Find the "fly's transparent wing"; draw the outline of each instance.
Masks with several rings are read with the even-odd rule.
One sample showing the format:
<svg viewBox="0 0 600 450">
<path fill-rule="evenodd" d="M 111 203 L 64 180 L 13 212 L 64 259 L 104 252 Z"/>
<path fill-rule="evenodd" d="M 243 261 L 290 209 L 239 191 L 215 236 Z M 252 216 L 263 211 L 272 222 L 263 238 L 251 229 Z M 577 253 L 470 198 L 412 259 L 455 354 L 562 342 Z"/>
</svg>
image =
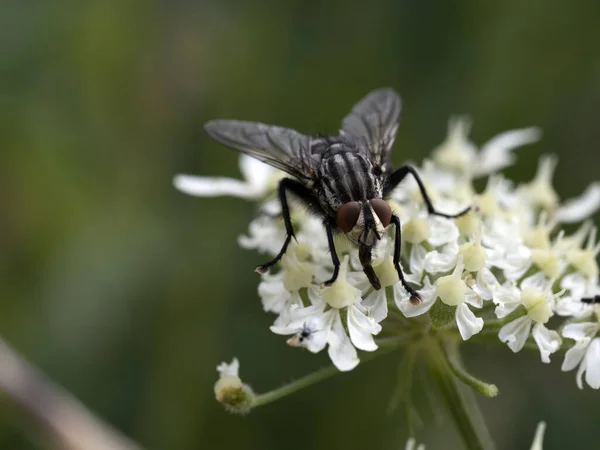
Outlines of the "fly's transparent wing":
<svg viewBox="0 0 600 450">
<path fill-rule="evenodd" d="M 354 106 L 349 114 L 344 118 L 340 133 L 365 142 L 372 162 L 384 173 L 391 169 L 390 151 L 394 142 L 399 124 L 401 109 L 401 99 L 393 89 L 387 88 L 382 88 L 371 92 Z"/>
<path fill-rule="evenodd" d="M 259 123 L 233 120 L 214 120 L 206 123 L 205 128 L 211 137 L 228 147 L 238 150 L 270 165 L 286 172 L 301 180 L 309 180 L 314 178 L 318 165 L 318 160 L 310 154 L 312 138 L 301 134 L 291 129 Z"/>
</svg>

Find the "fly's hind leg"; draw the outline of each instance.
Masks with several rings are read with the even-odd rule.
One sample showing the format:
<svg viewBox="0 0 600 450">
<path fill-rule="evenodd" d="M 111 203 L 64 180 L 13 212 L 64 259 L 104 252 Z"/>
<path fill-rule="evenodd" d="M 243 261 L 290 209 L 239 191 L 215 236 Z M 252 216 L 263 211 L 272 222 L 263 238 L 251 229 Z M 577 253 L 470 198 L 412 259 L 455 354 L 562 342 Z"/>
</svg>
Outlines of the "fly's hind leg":
<svg viewBox="0 0 600 450">
<path fill-rule="evenodd" d="M 457 218 L 466 214 L 471 210 L 471 206 L 456 214 L 448 214 L 439 212 L 435 209 L 422 180 L 415 169 L 412 167 L 407 165 L 401 167 L 389 176 L 385 183 L 384 190 L 384 197 L 387 197 L 400 182 L 408 175 L 412 175 L 417 183 L 422 196 L 428 210 L 429 214 L 435 215 L 447 218 Z"/>
</svg>

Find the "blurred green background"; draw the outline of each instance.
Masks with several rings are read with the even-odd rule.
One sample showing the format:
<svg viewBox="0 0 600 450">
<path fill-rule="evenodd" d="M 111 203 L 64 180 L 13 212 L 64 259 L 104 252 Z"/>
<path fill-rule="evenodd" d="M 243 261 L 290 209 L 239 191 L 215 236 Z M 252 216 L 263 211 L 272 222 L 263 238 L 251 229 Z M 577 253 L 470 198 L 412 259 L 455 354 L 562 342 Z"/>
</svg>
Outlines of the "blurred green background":
<svg viewBox="0 0 600 450">
<path fill-rule="evenodd" d="M 466 112 L 474 118 L 472 137 L 478 144 L 506 129 L 537 125 L 544 130 L 543 142 L 519 151 L 519 164 L 507 173 L 522 182 L 533 176 L 539 154 L 553 152 L 561 157 L 555 185 L 563 198 L 578 194 L 598 176 L 600 141 L 600 2 L 592 1 L 417 2 L 277 1 L 126 1 L 47 2 L 7 0 L 0 7 L 0 335 L 103 418 L 149 449 L 325 449 L 350 448 L 401 449 L 407 437 L 403 414 L 386 415 L 385 407 L 394 383 L 398 354 L 389 356 L 242 417 L 230 416 L 214 400 L 215 365 L 236 355 L 241 361 L 241 376 L 260 392 L 327 364 L 327 357 L 290 350 L 282 339 L 267 330 L 273 318 L 263 313 L 256 291 L 258 278 L 251 269 L 264 258 L 239 248 L 236 240 L 254 214 L 254 205 L 237 199 L 196 199 L 176 192 L 170 181 L 179 172 L 238 177 L 237 154 L 209 140 L 201 125 L 212 118 L 237 118 L 286 125 L 307 133 L 334 131 L 349 108 L 373 87 L 392 86 L 404 97 L 404 114 L 393 157 L 397 164 L 406 159 L 420 160 L 445 137 L 448 116 Z M 597 442 L 597 415 L 600 392 L 576 389 L 574 373 L 560 373 L 561 356 L 556 354 L 550 367 L 541 364 L 538 354 L 513 354 L 506 348 L 473 347 L 466 356 L 471 371 L 500 386 L 500 397 L 480 402 L 499 449 L 529 448 L 538 419 L 548 421 L 545 449 L 588 448 Z M 37 426 L 8 400 L 0 400 L 0 449 L 39 448 Z M 421 405 L 425 424 L 418 435 L 431 449 L 461 447 L 449 418 L 437 426 L 426 404 Z"/>
</svg>

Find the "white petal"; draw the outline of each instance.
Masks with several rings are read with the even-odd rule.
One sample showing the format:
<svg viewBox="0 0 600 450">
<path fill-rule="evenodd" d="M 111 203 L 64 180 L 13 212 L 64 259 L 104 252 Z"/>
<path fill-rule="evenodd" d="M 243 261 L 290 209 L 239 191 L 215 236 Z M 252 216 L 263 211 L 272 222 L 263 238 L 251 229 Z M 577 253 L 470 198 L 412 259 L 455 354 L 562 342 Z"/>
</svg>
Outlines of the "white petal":
<svg viewBox="0 0 600 450">
<path fill-rule="evenodd" d="M 465 295 L 464 302 L 471 306 L 475 307 L 476 308 L 482 308 L 483 304 L 483 300 L 482 299 L 473 289 L 469 288 L 466 292 Z"/>
<path fill-rule="evenodd" d="M 584 322 L 582 323 L 573 323 L 565 325 L 562 330 L 562 335 L 567 338 L 572 339 L 576 341 L 588 340 L 588 341 L 592 338 L 594 338 L 599 330 L 600 326 L 597 322 Z"/>
<path fill-rule="evenodd" d="M 228 195 L 248 199 L 256 198 L 256 191 L 246 183 L 234 179 L 221 177 L 203 177 L 187 175 L 176 175 L 172 181 L 176 189 L 190 195 L 202 197 L 208 197 Z"/>
<path fill-rule="evenodd" d="M 271 175 L 277 170 L 270 166 L 248 155 L 242 154 L 239 159 L 239 167 L 242 174 L 248 183 L 255 192 L 259 192 L 262 194 L 266 193 Z"/>
<path fill-rule="evenodd" d="M 456 241 L 459 236 L 459 231 L 453 220 L 438 216 L 429 216 L 429 222 L 431 234 L 428 240 L 430 244 L 436 247 L 444 245 Z"/>
<path fill-rule="evenodd" d="M 527 247 L 523 245 L 516 245 L 508 248 L 501 262 L 497 263 L 497 267 L 501 268 L 504 272 L 505 277 L 510 280 L 516 280 L 522 277 L 527 271 L 531 265 L 531 250 Z"/>
<path fill-rule="evenodd" d="M 327 339 L 329 345 L 328 349 L 328 353 L 334 365 L 341 371 L 350 371 L 358 365 L 359 361 L 355 347 L 352 344 L 343 327 L 338 310 L 332 309 L 333 317 L 332 326 Z"/>
<path fill-rule="evenodd" d="M 258 287 L 258 292 L 262 302 L 263 308 L 265 312 L 273 312 L 279 314 L 284 309 L 291 299 L 291 293 L 285 289 L 282 282 L 283 276 L 283 271 L 275 275 L 265 274 L 261 282 Z"/>
<path fill-rule="evenodd" d="M 585 379 L 589 386 L 595 389 L 600 389 L 600 338 L 595 338 L 589 346 L 585 357 L 586 361 L 586 374 Z"/>
<path fill-rule="evenodd" d="M 334 312 L 330 310 L 325 313 L 315 317 L 307 322 L 306 326 L 310 333 L 308 337 L 304 341 L 303 346 L 313 353 L 317 353 L 324 349 L 327 344 L 327 341 L 332 324 Z"/>
<path fill-rule="evenodd" d="M 424 314 L 433 306 L 437 297 L 436 295 L 435 286 L 432 286 L 428 278 L 426 278 L 423 288 L 419 289 L 419 293 L 423 301 L 415 305 L 410 302 L 411 297 L 401 285 L 401 283 L 397 283 L 393 288 L 393 292 L 394 300 L 397 306 L 406 318 L 415 317 Z"/>
<path fill-rule="evenodd" d="M 572 223 L 579 222 L 593 215 L 600 207 L 600 182 L 593 183 L 578 197 L 568 200 L 558 209 L 556 219 L 562 223 Z"/>
<path fill-rule="evenodd" d="M 272 218 L 265 216 L 259 216 L 250 222 L 248 236 L 244 235 L 238 236 L 238 243 L 242 248 L 249 249 L 256 249 L 260 252 L 275 255 L 278 253 L 285 239 L 285 232 L 284 228 L 278 225 Z"/>
<path fill-rule="evenodd" d="M 553 307 L 554 312 L 559 316 L 568 317 L 572 316 L 579 318 L 589 314 L 591 311 L 588 304 L 581 302 L 581 296 L 574 297 L 570 296 L 566 296 L 568 297 L 563 297 L 558 300 Z"/>
<path fill-rule="evenodd" d="M 455 268 L 458 255 L 458 245 L 454 243 L 446 245 L 441 251 L 433 251 L 427 254 L 425 258 L 424 265 L 426 271 L 432 274 L 450 272 Z"/>
<path fill-rule="evenodd" d="M 539 291 L 544 291 L 548 285 L 548 281 L 545 276 L 542 272 L 539 272 L 529 277 L 528 277 L 521 282 L 521 289 L 530 288 L 535 289 Z"/>
<path fill-rule="evenodd" d="M 464 302 L 457 307 L 456 312 L 456 321 L 461 335 L 463 340 L 467 340 L 475 334 L 479 333 L 483 327 L 484 323 L 483 319 L 475 316 L 474 314 Z"/>
<path fill-rule="evenodd" d="M 424 266 L 424 261 L 427 254 L 427 251 L 422 245 L 416 244 L 412 246 L 409 259 L 409 265 L 411 273 L 405 273 L 405 277 L 407 281 L 420 285 L 422 281 Z"/>
<path fill-rule="evenodd" d="M 495 313 L 498 318 L 502 318 L 505 317 L 515 310 L 520 304 L 520 290 L 511 282 L 506 283 L 496 290 L 493 296 L 493 300 L 496 305 Z"/>
<path fill-rule="evenodd" d="M 224 376 L 239 377 L 239 361 L 237 358 L 233 358 L 232 362 L 229 364 L 223 362 L 217 366 L 217 371 L 219 372 L 220 376 Z"/>
<path fill-rule="evenodd" d="M 387 317 L 388 312 L 387 299 L 385 289 L 381 289 L 379 290 L 374 290 L 363 299 L 362 305 L 367 309 L 369 317 L 373 318 L 376 322 L 380 322 Z"/>
<path fill-rule="evenodd" d="M 540 323 L 537 323 L 533 328 L 532 334 L 539 348 L 541 356 L 542 362 L 546 363 L 550 363 L 550 355 L 558 350 L 562 342 L 559 334 L 555 330 L 550 330 Z"/>
<path fill-rule="evenodd" d="M 578 342 L 566 352 L 564 361 L 561 367 L 561 370 L 566 372 L 572 370 L 580 364 L 582 360 L 585 355 L 589 342 L 589 341 L 580 341 Z"/>
<path fill-rule="evenodd" d="M 502 327 L 499 333 L 499 339 L 507 344 L 512 351 L 516 353 L 522 349 L 529 335 L 532 324 L 532 320 L 527 316 L 523 316 L 509 323 Z"/>
<path fill-rule="evenodd" d="M 536 429 L 534 440 L 530 449 L 531 450 L 543 450 L 543 442 L 546 426 L 545 422 L 541 421 L 538 425 Z"/>
<path fill-rule="evenodd" d="M 541 132 L 538 128 L 533 127 L 529 128 L 508 131 L 497 135 L 484 144 L 478 156 L 478 160 L 474 170 L 474 175 L 478 177 L 498 171 L 512 164 L 515 158 L 512 152 L 513 149 L 539 140 L 541 136 Z"/>
<path fill-rule="evenodd" d="M 312 353 L 317 353 L 323 350 L 327 344 L 327 339 L 329 334 L 329 330 L 325 329 L 323 330 L 318 330 L 311 333 L 309 337 L 305 340 L 304 347 Z"/>
<path fill-rule="evenodd" d="M 348 329 L 350 336 L 352 342 L 356 348 L 366 351 L 374 351 L 378 348 L 374 341 L 373 336 L 381 331 L 381 327 L 374 319 L 363 314 L 356 306 L 352 305 L 347 310 Z"/>
<path fill-rule="evenodd" d="M 573 294 L 571 295 L 581 298 L 586 295 L 587 284 L 587 280 L 582 274 L 578 272 L 574 272 L 563 277 L 560 284 L 561 288 L 568 290 Z"/>
<path fill-rule="evenodd" d="M 270 327 L 270 329 L 273 333 L 281 335 L 288 335 L 297 333 L 302 330 L 305 325 L 312 324 L 311 329 L 318 330 L 323 329 L 330 319 L 327 314 L 330 312 L 324 312 L 324 305 L 313 305 L 306 307 L 301 307 L 293 303 L 287 311 L 288 317 L 287 323 L 277 323 Z"/>
<path fill-rule="evenodd" d="M 424 444 L 420 444 L 418 445 L 417 446 L 416 441 L 414 438 L 410 438 L 407 442 L 405 448 L 405 450 L 425 450 L 425 446 Z"/>
<path fill-rule="evenodd" d="M 487 268 L 484 268 L 478 272 L 476 279 L 476 283 L 473 289 L 483 300 L 492 300 L 495 291 L 500 288 L 500 284 L 495 277 L 491 271 Z"/>
</svg>

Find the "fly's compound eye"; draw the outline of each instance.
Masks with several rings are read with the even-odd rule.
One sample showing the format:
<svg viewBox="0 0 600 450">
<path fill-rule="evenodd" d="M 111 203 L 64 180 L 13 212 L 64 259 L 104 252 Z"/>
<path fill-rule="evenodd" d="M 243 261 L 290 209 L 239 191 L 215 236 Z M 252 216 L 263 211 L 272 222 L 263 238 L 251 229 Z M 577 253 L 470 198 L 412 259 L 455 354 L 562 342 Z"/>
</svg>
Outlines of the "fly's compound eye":
<svg viewBox="0 0 600 450">
<path fill-rule="evenodd" d="M 361 205 L 357 202 L 347 202 L 339 208 L 337 212 L 336 219 L 336 224 L 343 232 L 348 233 L 353 229 L 357 222 L 360 215 L 361 209 Z"/>
<path fill-rule="evenodd" d="M 384 227 L 386 227 L 390 224 L 392 215 L 392 211 L 389 205 L 385 200 L 381 199 L 371 199 L 370 203 L 374 211 L 378 217 Z"/>
</svg>

